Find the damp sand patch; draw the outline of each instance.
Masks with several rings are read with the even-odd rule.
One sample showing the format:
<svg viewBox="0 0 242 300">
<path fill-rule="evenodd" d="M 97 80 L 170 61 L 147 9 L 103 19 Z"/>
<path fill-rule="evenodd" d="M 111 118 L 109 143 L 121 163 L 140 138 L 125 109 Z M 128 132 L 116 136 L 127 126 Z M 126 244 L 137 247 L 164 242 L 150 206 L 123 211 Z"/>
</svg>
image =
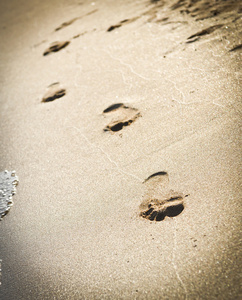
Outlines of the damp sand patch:
<svg viewBox="0 0 242 300">
<path fill-rule="evenodd" d="M 19 181 L 17 175 L 16 177 L 15 171 L 9 171 L 5 170 L 5 171 L 0 172 L 0 222 L 4 216 L 8 213 L 10 209 L 13 204 L 12 197 L 16 192 L 16 187 Z"/>
</svg>

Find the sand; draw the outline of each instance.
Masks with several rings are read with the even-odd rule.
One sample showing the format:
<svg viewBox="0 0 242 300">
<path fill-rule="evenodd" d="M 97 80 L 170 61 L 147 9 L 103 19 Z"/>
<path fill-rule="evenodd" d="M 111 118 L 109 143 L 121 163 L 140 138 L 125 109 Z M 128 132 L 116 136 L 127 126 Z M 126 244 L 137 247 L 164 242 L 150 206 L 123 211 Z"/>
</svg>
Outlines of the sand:
<svg viewBox="0 0 242 300">
<path fill-rule="evenodd" d="M 239 238 L 240 228 L 240 87 L 239 83 L 241 42 L 239 31 L 241 8 L 239 1 L 147 1 L 79 1 L 13 0 L 0 2 L 1 67 L 0 82 L 0 171 L 15 170 L 19 180 L 13 207 L 0 223 L 1 299 L 222 299 L 240 299 L 239 277 L 241 266 Z M 162 220 L 140 217 L 140 204 L 154 199 L 167 208 L 176 196 L 185 208 L 175 216 L 166 213 Z M 150 176 L 157 173 L 161 176 Z"/>
</svg>

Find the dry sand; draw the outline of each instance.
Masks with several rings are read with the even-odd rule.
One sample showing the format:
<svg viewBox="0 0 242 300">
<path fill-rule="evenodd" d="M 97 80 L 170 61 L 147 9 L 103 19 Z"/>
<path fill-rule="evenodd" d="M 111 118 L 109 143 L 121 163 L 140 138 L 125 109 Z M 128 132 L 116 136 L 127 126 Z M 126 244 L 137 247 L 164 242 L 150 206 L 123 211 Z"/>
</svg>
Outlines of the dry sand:
<svg viewBox="0 0 242 300">
<path fill-rule="evenodd" d="M 1 42 L 0 63 L 0 123 L 1 129 L 0 170 L 15 170 L 20 180 L 13 206 L 0 224 L 0 257 L 2 264 L 0 298 L 5 300 L 28 299 L 240 299 L 239 278 L 241 268 L 239 246 L 240 216 L 240 100 L 239 73 L 241 46 L 239 31 L 241 11 L 240 1 L 130 1 L 30 0 L 2 1 L 0 5 Z M 166 216 L 162 222 L 139 217 L 139 206 L 153 191 L 167 203 L 170 189 L 184 199 L 184 210 L 175 217 Z M 157 171 L 167 175 L 165 183 L 158 180 L 144 181 Z M 103 112 L 109 105 L 124 103 L 114 111 Z M 117 131 L 111 132 L 114 124 Z"/>
</svg>

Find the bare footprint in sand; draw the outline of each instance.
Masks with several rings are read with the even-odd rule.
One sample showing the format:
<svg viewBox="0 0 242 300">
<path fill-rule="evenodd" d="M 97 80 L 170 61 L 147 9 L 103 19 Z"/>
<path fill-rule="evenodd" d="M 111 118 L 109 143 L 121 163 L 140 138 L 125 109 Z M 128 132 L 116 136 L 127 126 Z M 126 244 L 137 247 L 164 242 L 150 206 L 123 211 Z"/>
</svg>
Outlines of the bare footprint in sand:
<svg viewBox="0 0 242 300">
<path fill-rule="evenodd" d="M 129 19 L 125 19 L 114 25 L 112 25 L 107 29 L 107 33 L 108 32 L 115 30 L 115 29 L 120 27 L 124 25 L 124 24 L 126 25 L 134 22 L 140 17 L 136 17 Z"/>
<path fill-rule="evenodd" d="M 218 24 L 213 26 L 212 26 L 202 30 L 203 31 L 200 31 L 194 34 L 187 38 L 189 39 L 186 40 L 189 40 L 200 37 L 206 35 L 210 34 L 216 30 L 222 27 L 224 25 L 222 24 Z"/>
<path fill-rule="evenodd" d="M 70 44 L 70 41 L 65 41 L 61 42 L 54 42 L 44 51 L 43 56 L 45 56 L 49 54 L 54 52 L 58 52 L 60 50 L 64 48 Z"/>
<path fill-rule="evenodd" d="M 72 24 L 76 21 L 82 18 L 90 15 L 98 11 L 98 9 L 94 9 L 96 10 L 93 10 L 86 14 L 82 16 L 76 17 L 68 21 L 64 22 L 59 26 L 54 30 L 57 31 L 58 31 Z"/>
<path fill-rule="evenodd" d="M 151 221 L 160 221 L 164 220 L 166 216 L 169 217 L 174 217 L 180 214 L 184 209 L 184 198 L 183 194 L 175 192 L 169 188 L 169 178 L 167 172 L 160 172 L 153 174 L 147 178 L 144 182 L 146 186 L 146 191 L 144 196 L 144 200 L 142 202 L 139 207 L 140 212 L 140 216 Z"/>
<path fill-rule="evenodd" d="M 126 106 L 122 103 L 118 103 L 110 106 L 103 111 L 103 114 L 112 114 L 114 117 L 112 121 L 104 128 L 104 131 L 108 131 L 115 132 L 119 131 L 123 129 L 123 127 L 128 126 L 132 123 L 139 117 L 141 116 L 141 114 L 138 109 L 127 106 Z"/>
<path fill-rule="evenodd" d="M 74 18 L 66 22 L 64 22 L 59 26 L 54 30 L 57 31 L 58 31 L 72 24 L 77 20 L 80 18 L 77 17 L 75 18 Z"/>
<path fill-rule="evenodd" d="M 60 86 L 59 82 L 55 82 L 57 83 L 54 83 L 49 86 L 48 85 L 48 90 L 45 94 L 42 99 L 42 102 L 48 102 L 53 101 L 64 96 L 66 94 L 66 90 Z"/>
</svg>

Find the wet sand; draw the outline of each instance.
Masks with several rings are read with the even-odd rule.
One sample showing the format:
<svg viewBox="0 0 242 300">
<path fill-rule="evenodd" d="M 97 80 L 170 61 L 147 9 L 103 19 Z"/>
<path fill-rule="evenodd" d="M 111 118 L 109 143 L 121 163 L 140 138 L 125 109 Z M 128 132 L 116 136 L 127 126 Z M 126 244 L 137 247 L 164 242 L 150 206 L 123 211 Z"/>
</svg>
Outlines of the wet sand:
<svg viewBox="0 0 242 300">
<path fill-rule="evenodd" d="M 0 223 L 1 299 L 210 299 L 240 299 L 239 277 L 241 266 L 239 241 L 240 225 L 240 119 L 240 70 L 241 36 L 238 31 L 241 24 L 241 6 L 238 1 L 105 1 L 3 1 L 0 5 L 1 40 L 0 69 L 0 171 L 15 170 L 19 180 L 13 207 Z"/>
</svg>

